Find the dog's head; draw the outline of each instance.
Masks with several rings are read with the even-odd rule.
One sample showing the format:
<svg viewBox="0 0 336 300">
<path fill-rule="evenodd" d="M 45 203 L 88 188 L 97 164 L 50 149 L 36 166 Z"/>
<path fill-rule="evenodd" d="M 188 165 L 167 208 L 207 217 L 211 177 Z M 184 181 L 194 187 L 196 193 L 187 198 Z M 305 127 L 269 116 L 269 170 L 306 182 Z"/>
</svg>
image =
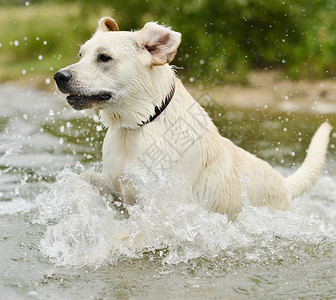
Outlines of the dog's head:
<svg viewBox="0 0 336 300">
<path fill-rule="evenodd" d="M 64 68 L 55 73 L 54 78 L 60 91 L 66 94 L 68 103 L 75 109 L 79 110 L 91 108 L 97 108 L 103 110 L 107 109 L 114 113 L 116 118 L 122 118 L 130 114 L 137 114 L 136 122 L 142 119 L 147 119 L 148 115 L 152 113 L 154 108 L 169 90 L 172 79 L 172 71 L 167 65 L 174 57 L 181 40 L 181 34 L 170 29 L 153 22 L 147 23 L 140 31 L 120 31 L 115 21 L 108 17 L 100 19 L 98 27 L 93 37 L 82 46 L 79 54 L 80 58 L 79 62 Z"/>
</svg>

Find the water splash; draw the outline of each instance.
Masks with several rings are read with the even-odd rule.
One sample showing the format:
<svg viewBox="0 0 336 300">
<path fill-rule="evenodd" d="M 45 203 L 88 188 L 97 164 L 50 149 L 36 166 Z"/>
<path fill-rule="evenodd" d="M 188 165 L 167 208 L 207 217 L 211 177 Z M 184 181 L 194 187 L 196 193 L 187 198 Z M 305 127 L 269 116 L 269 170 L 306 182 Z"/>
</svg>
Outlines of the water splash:
<svg viewBox="0 0 336 300">
<path fill-rule="evenodd" d="M 138 204 L 128 207 L 130 218 L 120 219 L 117 212 L 109 206 L 96 189 L 86 183 L 79 180 L 77 174 L 68 167 L 59 174 L 56 182 L 49 191 L 39 196 L 37 200 L 39 211 L 37 222 L 46 226 L 46 231 L 40 245 L 41 251 L 58 265 L 76 266 L 91 265 L 96 267 L 107 263 L 116 263 L 121 259 L 140 259 L 147 253 L 151 253 L 165 264 L 174 264 L 188 261 L 195 258 L 210 258 L 221 257 L 230 261 L 260 261 L 297 257 L 310 254 L 312 250 L 321 247 L 334 247 L 336 224 L 329 219 L 302 209 L 306 205 L 313 207 L 317 202 L 307 196 L 296 203 L 293 210 L 274 214 L 266 208 L 254 207 L 246 205 L 234 223 L 229 222 L 226 216 L 207 211 L 192 201 L 190 187 L 178 176 L 159 178 L 152 178 L 139 166 L 134 166 L 126 172 L 125 177 L 137 188 Z M 330 183 L 335 187 L 336 183 L 333 178 Z"/>
<path fill-rule="evenodd" d="M 21 214 L 29 212 L 34 206 L 31 202 L 24 199 L 20 197 L 19 197 L 9 201 L 0 201 L 0 215 L 8 215 Z"/>
</svg>

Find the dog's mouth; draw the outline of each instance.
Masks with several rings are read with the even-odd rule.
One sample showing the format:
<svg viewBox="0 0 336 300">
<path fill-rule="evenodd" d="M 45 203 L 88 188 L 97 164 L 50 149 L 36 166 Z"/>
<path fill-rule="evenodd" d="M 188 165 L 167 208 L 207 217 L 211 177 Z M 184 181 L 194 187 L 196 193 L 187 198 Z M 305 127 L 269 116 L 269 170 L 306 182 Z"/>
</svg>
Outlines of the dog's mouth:
<svg viewBox="0 0 336 300">
<path fill-rule="evenodd" d="M 70 95 L 66 97 L 68 104 L 72 106 L 74 109 L 79 110 L 93 108 L 94 105 L 108 100 L 112 97 L 111 93 L 104 92 L 102 93 L 90 95 L 74 94 L 70 94 Z"/>
</svg>

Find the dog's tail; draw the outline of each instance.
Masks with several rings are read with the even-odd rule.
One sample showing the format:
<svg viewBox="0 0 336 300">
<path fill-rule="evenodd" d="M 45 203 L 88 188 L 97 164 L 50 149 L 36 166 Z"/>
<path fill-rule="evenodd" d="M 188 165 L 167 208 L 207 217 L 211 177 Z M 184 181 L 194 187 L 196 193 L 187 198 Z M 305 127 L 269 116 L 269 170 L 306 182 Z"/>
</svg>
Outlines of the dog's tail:
<svg viewBox="0 0 336 300">
<path fill-rule="evenodd" d="M 332 127 L 328 122 L 324 122 L 318 129 L 314 135 L 309 146 L 306 157 L 302 165 L 296 172 L 285 179 L 285 183 L 291 193 L 292 199 L 293 199 L 299 196 L 310 189 L 315 183 L 320 173 L 325 161 L 325 158 L 329 141 L 329 137 Z"/>
</svg>

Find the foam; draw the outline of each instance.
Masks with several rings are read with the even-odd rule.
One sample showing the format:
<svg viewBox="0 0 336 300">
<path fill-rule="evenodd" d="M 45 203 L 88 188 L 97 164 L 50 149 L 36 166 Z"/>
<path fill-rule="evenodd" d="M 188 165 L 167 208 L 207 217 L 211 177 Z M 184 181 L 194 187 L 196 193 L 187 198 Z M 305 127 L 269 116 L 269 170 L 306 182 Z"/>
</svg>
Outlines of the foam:
<svg viewBox="0 0 336 300">
<path fill-rule="evenodd" d="M 147 253 L 151 253 L 165 264 L 175 264 L 201 257 L 210 259 L 223 255 L 230 260 L 241 259 L 245 261 L 264 261 L 273 257 L 283 257 L 287 255 L 294 255 L 291 247 L 295 244 L 302 248 L 335 242 L 336 223 L 327 210 L 317 209 L 318 213 L 314 213 L 316 206 L 325 205 L 306 195 L 295 202 L 293 210 L 273 214 L 265 207 L 253 207 L 247 204 L 239 215 L 236 223 L 229 222 L 226 216 L 206 211 L 191 199 L 191 191 L 181 177 L 175 175 L 157 179 L 152 178 L 139 166 L 135 165 L 126 172 L 125 178 L 131 181 L 138 191 L 138 204 L 127 208 L 131 216 L 127 219 L 121 219 L 116 211 L 110 207 L 94 188 L 78 179 L 77 174 L 69 168 L 65 168 L 59 175 L 49 191 L 40 195 L 36 201 L 39 208 L 38 223 L 46 226 L 46 231 L 40 245 L 42 253 L 50 258 L 56 265 L 75 266 L 91 265 L 96 267 L 108 263 L 116 263 L 121 259 L 138 259 Z M 334 191 L 336 184 L 335 180 L 325 175 L 311 195 L 316 195 L 319 185 L 324 186 L 326 180 Z"/>
<path fill-rule="evenodd" d="M 26 200 L 20 197 L 19 197 L 9 201 L 0 201 L 0 215 L 12 215 L 20 213 L 21 214 L 29 212 L 33 207 L 34 206 L 32 202 Z"/>
</svg>

